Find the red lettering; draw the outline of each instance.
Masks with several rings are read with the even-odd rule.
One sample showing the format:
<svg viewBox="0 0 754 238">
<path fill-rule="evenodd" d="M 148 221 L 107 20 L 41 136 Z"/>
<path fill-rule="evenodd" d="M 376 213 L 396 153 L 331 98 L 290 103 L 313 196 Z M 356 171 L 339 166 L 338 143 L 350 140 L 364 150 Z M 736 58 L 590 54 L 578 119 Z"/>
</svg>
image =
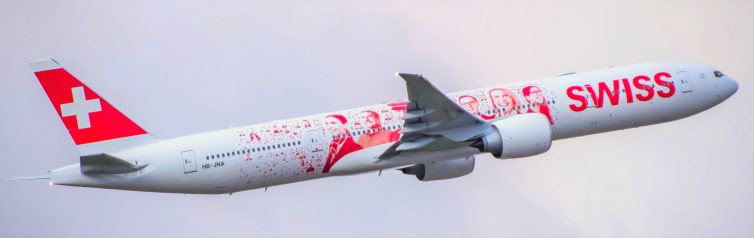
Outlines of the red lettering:
<svg viewBox="0 0 754 238">
<path fill-rule="evenodd" d="M 639 81 L 651 81 L 651 80 L 648 76 L 642 75 L 640 75 L 633 78 L 633 84 L 637 89 L 645 91 L 647 93 L 646 95 L 642 95 L 641 93 L 635 95 L 638 100 L 641 101 L 647 101 L 652 99 L 654 95 L 654 89 L 650 86 L 646 84 L 643 84 Z"/>
<path fill-rule="evenodd" d="M 576 103 L 570 104 L 569 107 L 572 111 L 577 112 L 584 111 L 587 107 L 587 102 L 588 104 L 586 97 L 580 94 L 576 93 L 576 91 L 579 92 L 583 92 L 583 88 L 579 86 L 572 86 L 567 89 L 567 96 L 571 99 L 581 104 L 578 107 Z"/>
<path fill-rule="evenodd" d="M 621 79 L 623 86 L 625 90 L 626 97 L 627 103 L 632 103 L 633 101 L 633 99 L 632 88 L 627 78 L 622 78 L 624 79 Z"/>
<path fill-rule="evenodd" d="M 619 81 L 614 79 L 613 83 L 614 89 L 609 88 L 605 82 L 599 82 L 598 87 L 599 95 L 595 92 L 591 85 L 586 85 L 584 86 L 591 96 L 593 101 L 596 108 L 600 108 L 604 105 L 605 94 L 607 94 L 607 97 L 612 105 L 617 105 L 619 101 L 619 95 L 617 91 L 619 87 Z"/>
<path fill-rule="evenodd" d="M 673 96 L 675 92 L 675 87 L 672 81 L 668 81 L 662 80 L 663 76 L 665 78 L 671 78 L 671 74 L 664 72 L 660 72 L 654 75 L 654 80 L 658 85 L 668 88 L 667 92 L 666 92 L 659 90 L 657 91 L 657 95 L 663 98 L 667 98 Z"/>
<path fill-rule="evenodd" d="M 600 92 L 600 96 L 599 101 L 603 101 L 605 97 L 605 94 L 607 94 L 607 97 L 610 101 L 611 105 L 616 106 L 619 102 L 619 88 L 620 88 L 618 80 L 613 80 L 613 88 L 609 88 L 605 82 L 600 82 L 598 86 L 599 92 Z"/>
<path fill-rule="evenodd" d="M 668 98 L 673 96 L 676 92 L 676 87 L 671 79 L 672 75 L 666 72 L 658 72 L 652 77 L 645 75 L 638 75 L 632 78 L 621 78 L 612 81 L 612 87 L 609 82 L 598 82 L 595 89 L 592 85 L 588 84 L 581 86 L 572 86 L 567 88 L 566 93 L 569 98 L 574 101 L 569 107 L 572 111 L 576 112 L 585 111 L 589 106 L 590 97 L 595 108 L 602 108 L 605 104 L 606 98 L 613 107 L 619 105 L 621 96 L 621 90 L 625 90 L 625 95 L 626 103 L 633 103 L 635 99 L 639 101 L 648 101 L 652 100 L 656 93 L 660 98 Z M 660 88 L 655 89 L 654 83 Z"/>
<path fill-rule="evenodd" d="M 602 106 L 603 101 L 596 98 L 598 98 L 592 86 L 587 84 L 588 85 L 584 85 L 584 89 L 585 87 L 588 93 L 589 93 L 596 108 L 601 108 Z"/>
</svg>

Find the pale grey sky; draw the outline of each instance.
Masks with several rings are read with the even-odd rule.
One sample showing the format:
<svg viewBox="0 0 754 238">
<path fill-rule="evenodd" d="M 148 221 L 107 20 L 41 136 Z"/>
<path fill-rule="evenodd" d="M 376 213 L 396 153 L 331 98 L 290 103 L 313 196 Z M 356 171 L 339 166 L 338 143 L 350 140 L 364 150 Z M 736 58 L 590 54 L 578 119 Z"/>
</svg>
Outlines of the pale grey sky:
<svg viewBox="0 0 754 238">
<path fill-rule="evenodd" d="M 664 124 L 554 142 L 551 152 L 530 158 L 502 161 L 480 155 L 473 174 L 453 180 L 425 183 L 396 172 L 324 179 L 238 193 L 231 196 L 181 195 L 49 186 L 44 182 L 0 182 L 0 237 L 308 237 L 505 237 L 754 237 L 754 109 L 754 1 L 372 1 L 302 1 L 38 1 L 0 0 L 0 178 L 39 174 L 77 161 L 77 151 L 28 66 L 28 61 L 50 56 L 157 137 L 164 138 L 372 104 L 406 97 L 403 82 L 392 74 L 397 71 L 422 73 L 446 92 L 544 77 L 571 70 L 582 70 L 654 60 L 684 60 L 715 65 L 739 81 L 739 92 L 719 106 L 689 118 Z"/>
</svg>

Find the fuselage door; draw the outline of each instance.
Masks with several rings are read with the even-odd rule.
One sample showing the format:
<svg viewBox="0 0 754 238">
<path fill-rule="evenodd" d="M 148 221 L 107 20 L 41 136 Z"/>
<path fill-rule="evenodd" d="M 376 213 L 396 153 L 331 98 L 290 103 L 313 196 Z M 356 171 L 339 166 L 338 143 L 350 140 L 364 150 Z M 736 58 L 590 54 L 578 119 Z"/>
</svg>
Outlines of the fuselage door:
<svg viewBox="0 0 754 238">
<path fill-rule="evenodd" d="M 193 151 L 189 150 L 190 151 L 185 151 L 181 152 L 181 156 L 183 161 L 184 169 L 184 173 L 190 173 L 195 172 L 197 171 L 197 167 L 195 159 L 195 156 Z"/>
<path fill-rule="evenodd" d="M 311 130 L 307 132 L 307 134 L 308 142 L 312 152 L 317 152 L 324 151 L 323 139 L 322 132 L 319 130 Z"/>
<path fill-rule="evenodd" d="M 691 92 L 692 92 L 692 86 L 690 81 L 689 80 L 689 75 L 687 71 L 681 71 L 677 73 L 679 78 L 681 91 L 682 93 Z"/>
</svg>

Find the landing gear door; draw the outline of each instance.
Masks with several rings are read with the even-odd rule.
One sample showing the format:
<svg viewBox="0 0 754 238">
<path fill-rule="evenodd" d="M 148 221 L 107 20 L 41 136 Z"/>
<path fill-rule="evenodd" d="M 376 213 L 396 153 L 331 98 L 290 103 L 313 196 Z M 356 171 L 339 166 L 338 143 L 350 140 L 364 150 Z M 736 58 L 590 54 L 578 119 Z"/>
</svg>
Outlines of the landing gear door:
<svg viewBox="0 0 754 238">
<path fill-rule="evenodd" d="M 190 150 L 189 151 L 185 151 L 181 152 L 181 156 L 183 161 L 184 169 L 184 173 L 190 173 L 195 172 L 197 171 L 197 167 L 194 152 Z"/>
<path fill-rule="evenodd" d="M 692 92 L 692 86 L 690 81 L 689 80 L 689 75 L 687 71 L 680 71 L 679 73 L 678 71 L 678 76 L 680 83 L 681 92 L 683 93 Z"/>
</svg>

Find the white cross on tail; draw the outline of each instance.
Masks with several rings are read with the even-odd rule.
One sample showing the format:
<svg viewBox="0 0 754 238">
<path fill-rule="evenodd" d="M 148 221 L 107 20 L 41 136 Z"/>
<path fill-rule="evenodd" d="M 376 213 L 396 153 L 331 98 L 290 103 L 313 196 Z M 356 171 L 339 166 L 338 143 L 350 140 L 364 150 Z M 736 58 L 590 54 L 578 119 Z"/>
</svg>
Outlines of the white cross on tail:
<svg viewBox="0 0 754 238">
<path fill-rule="evenodd" d="M 102 110 L 99 99 L 86 100 L 84 92 L 84 88 L 80 86 L 81 87 L 74 87 L 71 89 L 73 98 L 73 102 L 60 105 L 61 109 L 62 117 L 76 116 L 78 129 L 83 129 L 90 128 L 91 126 L 89 114 L 94 112 L 98 112 Z"/>
</svg>

